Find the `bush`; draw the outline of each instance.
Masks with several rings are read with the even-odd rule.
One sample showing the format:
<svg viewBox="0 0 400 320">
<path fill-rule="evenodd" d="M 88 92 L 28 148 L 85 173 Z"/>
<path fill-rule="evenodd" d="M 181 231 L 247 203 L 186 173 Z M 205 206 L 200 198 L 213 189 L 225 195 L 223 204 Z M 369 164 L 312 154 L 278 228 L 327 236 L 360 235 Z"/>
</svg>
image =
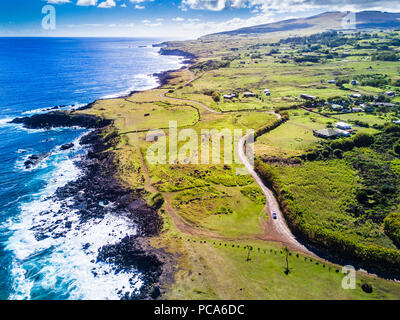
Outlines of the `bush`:
<svg viewBox="0 0 400 320">
<path fill-rule="evenodd" d="M 384 228 L 386 233 L 389 237 L 394 242 L 397 247 L 400 247 L 400 213 L 392 213 L 385 218 L 384 223 Z"/>
<path fill-rule="evenodd" d="M 161 193 L 156 193 L 158 194 L 153 195 L 150 200 L 150 203 L 153 208 L 157 210 L 161 208 L 162 207 L 164 203 L 164 199 Z"/>
<path fill-rule="evenodd" d="M 333 150 L 338 149 L 344 151 L 349 151 L 353 149 L 354 147 L 354 143 L 353 139 L 340 139 L 342 140 L 338 140 L 332 141 L 330 145 Z"/>
<path fill-rule="evenodd" d="M 343 157 L 343 151 L 339 149 L 336 149 L 333 151 L 333 155 L 337 158 L 342 159 Z"/>
<path fill-rule="evenodd" d="M 398 142 L 394 145 L 393 150 L 397 155 L 400 155 L 400 142 Z"/>
<path fill-rule="evenodd" d="M 272 167 L 257 159 L 255 163 L 256 169 L 275 192 L 288 222 L 289 227 L 293 230 L 295 234 L 309 242 L 311 244 L 322 250 L 326 251 L 338 257 L 357 261 L 366 266 L 383 272 L 387 272 L 391 274 L 397 274 L 400 267 L 400 251 L 395 249 L 386 248 L 381 246 L 369 244 L 364 244 L 346 237 L 334 230 L 329 230 L 322 226 L 311 224 L 300 214 L 293 201 L 287 197 L 287 193 L 281 192 L 280 181 Z"/>
<path fill-rule="evenodd" d="M 362 289 L 364 292 L 369 294 L 373 292 L 373 287 L 370 285 L 366 283 L 363 283 L 361 287 L 362 287 Z"/>
<path fill-rule="evenodd" d="M 355 146 L 358 147 L 368 147 L 374 143 L 374 137 L 370 135 L 364 133 L 360 133 L 356 135 L 353 140 Z"/>
<path fill-rule="evenodd" d="M 212 97 L 213 100 L 218 103 L 219 101 L 220 103 L 221 97 L 220 93 L 216 92 L 213 92 Z"/>
</svg>

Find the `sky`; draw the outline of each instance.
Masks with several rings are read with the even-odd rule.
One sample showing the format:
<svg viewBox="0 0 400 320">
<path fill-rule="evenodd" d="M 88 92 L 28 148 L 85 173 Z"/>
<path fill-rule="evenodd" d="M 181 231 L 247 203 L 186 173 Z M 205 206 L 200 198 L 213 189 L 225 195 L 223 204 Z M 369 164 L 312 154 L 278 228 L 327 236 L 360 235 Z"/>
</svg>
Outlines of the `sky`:
<svg viewBox="0 0 400 320">
<path fill-rule="evenodd" d="M 237 29 L 243 27 L 267 23 L 292 18 L 310 16 L 328 11 L 351 11 L 376 10 L 394 12 L 400 12 L 400 0 L 0 0 L 0 36 L 54 36 L 121 37 L 145 37 L 173 39 L 193 39 L 206 34 Z"/>
</svg>

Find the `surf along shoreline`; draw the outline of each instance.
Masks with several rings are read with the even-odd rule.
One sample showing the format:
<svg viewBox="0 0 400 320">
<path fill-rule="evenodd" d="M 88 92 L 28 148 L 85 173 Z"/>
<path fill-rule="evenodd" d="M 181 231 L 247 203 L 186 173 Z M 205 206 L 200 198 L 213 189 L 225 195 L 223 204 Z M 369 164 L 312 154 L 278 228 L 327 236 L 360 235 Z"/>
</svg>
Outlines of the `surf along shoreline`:
<svg viewBox="0 0 400 320">
<path fill-rule="evenodd" d="M 176 268 L 176 261 L 174 256 L 162 249 L 154 248 L 149 241 L 160 234 L 163 222 L 158 210 L 144 200 L 147 192 L 143 188 L 135 189 L 124 186 L 118 178 L 118 158 L 111 150 L 119 144 L 120 137 L 113 126 L 113 121 L 82 113 L 77 114 L 76 111 L 88 110 L 98 101 L 121 99 L 142 91 L 135 90 L 127 94 L 110 98 L 98 99 L 80 108 L 60 111 L 60 107 L 49 108 L 47 113 L 13 119 L 10 123 L 19 124 L 29 129 L 48 129 L 64 127 L 79 127 L 92 130 L 80 139 L 80 144 L 88 148 L 87 155 L 83 157 L 77 165 L 82 172 L 81 176 L 78 180 L 70 182 L 56 191 L 56 196 L 61 199 L 73 198 L 71 210 L 78 209 L 78 215 L 81 220 L 104 217 L 107 211 L 107 206 L 112 204 L 113 214 L 124 214 L 135 224 L 137 231 L 135 236 L 127 236 L 118 244 L 105 246 L 99 250 L 97 261 L 113 264 L 116 272 L 130 270 L 141 274 L 143 285 L 139 292 L 127 292 L 119 296 L 124 300 L 133 299 L 162 299 L 163 293 L 163 288 L 174 282 L 174 276 Z M 152 90 L 164 86 L 170 78 L 170 74 L 191 65 L 197 57 L 190 53 L 179 50 L 167 50 L 168 44 L 164 43 L 152 47 L 161 47 L 159 54 L 182 57 L 182 68 L 153 74 L 158 80 L 159 85 L 155 88 L 145 90 Z"/>
</svg>

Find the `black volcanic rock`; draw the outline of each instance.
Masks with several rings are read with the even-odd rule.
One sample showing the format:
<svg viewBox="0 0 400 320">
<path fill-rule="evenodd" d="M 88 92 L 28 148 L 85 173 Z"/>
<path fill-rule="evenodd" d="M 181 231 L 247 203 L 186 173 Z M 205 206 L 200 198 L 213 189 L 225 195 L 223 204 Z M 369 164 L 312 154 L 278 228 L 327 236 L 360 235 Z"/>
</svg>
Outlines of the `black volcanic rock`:
<svg viewBox="0 0 400 320">
<path fill-rule="evenodd" d="M 111 124 L 110 120 L 101 119 L 95 116 L 89 115 L 68 113 L 66 112 L 57 111 L 44 114 L 37 114 L 30 117 L 17 118 L 11 121 L 11 123 L 18 124 L 23 124 L 24 127 L 30 129 L 49 129 L 59 127 L 72 127 L 76 126 L 86 128 L 101 128 Z"/>
<path fill-rule="evenodd" d="M 37 154 L 29 156 L 27 160 L 24 163 L 24 165 L 26 169 L 30 169 L 37 166 L 39 163 L 50 155 L 50 153 L 45 153 L 41 154 Z"/>
<path fill-rule="evenodd" d="M 161 48 L 159 52 L 161 55 L 170 56 L 181 56 L 188 59 L 194 59 L 197 57 L 193 54 L 179 49 L 177 49 Z"/>
<path fill-rule="evenodd" d="M 70 144 L 65 144 L 60 147 L 60 151 L 61 150 L 63 151 L 68 150 L 74 147 L 74 144 L 72 143 L 68 143 Z"/>
</svg>

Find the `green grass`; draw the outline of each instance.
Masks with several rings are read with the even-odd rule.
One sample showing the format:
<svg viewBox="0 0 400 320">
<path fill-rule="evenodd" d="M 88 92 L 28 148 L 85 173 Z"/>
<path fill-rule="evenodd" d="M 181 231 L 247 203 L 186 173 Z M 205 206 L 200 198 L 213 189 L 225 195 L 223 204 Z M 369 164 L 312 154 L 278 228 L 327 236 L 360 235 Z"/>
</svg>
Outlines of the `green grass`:
<svg viewBox="0 0 400 320">
<path fill-rule="evenodd" d="M 255 150 L 257 155 L 288 157 L 301 155 L 307 150 L 313 147 L 320 140 L 314 136 L 313 131 L 326 128 L 328 124 L 334 120 L 327 118 L 315 114 L 311 114 L 301 109 L 298 110 L 290 111 L 290 120 L 276 129 L 258 138 L 255 146 Z"/>
<path fill-rule="evenodd" d="M 199 243 L 204 239 L 189 238 L 185 237 L 181 240 L 177 238 L 172 238 L 173 246 L 179 252 L 186 252 L 185 258 L 181 260 L 180 269 L 176 276 L 176 282 L 168 291 L 167 299 L 191 299 L 195 300 L 208 299 L 219 299 L 228 300 L 232 299 L 269 300 L 281 299 L 298 300 L 320 300 L 365 300 L 400 299 L 400 293 L 398 284 L 376 278 L 368 277 L 362 274 L 357 274 L 356 289 L 352 290 L 343 290 L 342 285 L 343 275 L 340 268 L 314 259 L 310 260 L 300 254 L 298 258 L 294 252 L 289 258 L 290 272 L 287 276 L 284 272 L 286 264 L 282 249 L 272 244 L 264 243 L 250 243 L 241 241 L 231 242 L 209 240 L 205 243 Z M 369 294 L 362 291 L 361 286 L 364 282 L 373 285 L 373 293 Z M 250 245 L 254 248 L 250 256 L 250 261 L 247 261 L 248 251 L 244 247 Z"/>
<path fill-rule="evenodd" d="M 304 211 L 304 216 L 309 224 L 323 227 L 330 230 L 340 233 L 340 234 L 363 243 L 375 244 L 391 248 L 396 248 L 391 241 L 385 234 L 380 226 L 362 218 L 358 218 L 347 212 L 348 205 L 356 204 L 355 193 L 360 184 L 360 181 L 356 171 L 343 160 L 330 160 L 324 161 L 307 162 L 302 165 L 289 167 L 290 166 L 274 166 L 274 170 L 279 178 L 280 189 L 290 192 L 294 198 L 294 202 L 299 210 Z"/>
</svg>

